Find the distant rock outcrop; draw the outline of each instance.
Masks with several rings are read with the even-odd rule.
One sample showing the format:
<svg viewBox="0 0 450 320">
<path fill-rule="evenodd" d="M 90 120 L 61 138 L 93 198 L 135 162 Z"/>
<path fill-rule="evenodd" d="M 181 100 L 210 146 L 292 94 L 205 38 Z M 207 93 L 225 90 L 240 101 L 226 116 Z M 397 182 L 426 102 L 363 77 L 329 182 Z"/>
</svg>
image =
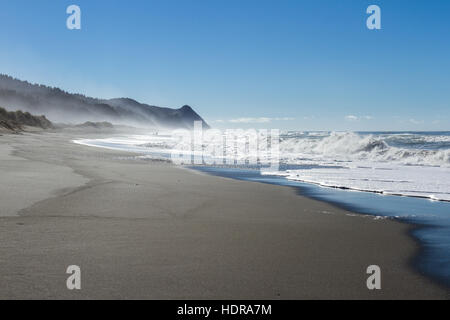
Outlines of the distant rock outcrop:
<svg viewBox="0 0 450 320">
<path fill-rule="evenodd" d="M 45 116 L 36 116 L 32 115 L 28 112 L 18 111 L 10 112 L 0 107 L 0 128 L 3 128 L 5 130 L 14 132 L 21 131 L 27 126 L 32 127 L 36 127 L 44 129 L 54 128 L 52 124 Z"/>
<path fill-rule="evenodd" d="M 0 75 L 0 104 L 9 110 L 22 110 L 37 114 L 45 114 L 51 121 L 56 122 L 68 123 L 99 122 L 107 121 L 116 124 L 136 125 L 150 127 L 181 128 L 192 128 L 194 121 L 201 121 L 206 129 L 210 126 L 189 106 L 184 106 L 179 109 L 164 108 L 140 103 L 132 99 L 122 98 L 106 100 L 93 98 L 78 94 L 72 94 L 59 89 L 18 80 L 6 75 Z"/>
</svg>

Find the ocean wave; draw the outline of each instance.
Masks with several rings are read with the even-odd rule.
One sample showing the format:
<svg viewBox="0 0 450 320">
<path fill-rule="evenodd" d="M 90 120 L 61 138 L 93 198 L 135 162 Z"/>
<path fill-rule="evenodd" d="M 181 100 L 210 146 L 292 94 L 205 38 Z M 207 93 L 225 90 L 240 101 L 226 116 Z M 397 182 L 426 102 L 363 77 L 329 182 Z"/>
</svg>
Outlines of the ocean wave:
<svg viewBox="0 0 450 320">
<path fill-rule="evenodd" d="M 388 136 L 378 135 L 365 135 L 349 132 L 342 133 L 338 132 L 333 132 L 326 136 L 321 136 L 320 138 L 307 136 L 293 138 L 288 136 L 283 137 L 280 143 L 280 149 L 287 163 L 296 163 L 296 160 L 301 160 L 310 159 L 323 161 L 332 159 L 340 161 L 349 161 L 362 160 L 382 162 L 394 162 L 409 165 L 450 166 L 450 149 L 445 148 L 450 142 L 450 136 L 422 136 L 419 138 L 415 135 L 402 135 L 400 139 L 398 135 L 392 135 Z M 438 147 L 430 148 L 413 148 L 408 146 L 412 144 L 418 145 L 418 138 L 421 144 L 432 143 L 440 143 L 444 149 Z M 392 145 L 395 138 L 397 146 Z M 403 139 L 403 143 L 399 142 Z"/>
<path fill-rule="evenodd" d="M 334 132 L 291 132 L 280 137 L 280 167 L 285 169 L 277 174 L 288 179 L 312 183 L 328 187 L 373 192 L 388 195 L 400 195 L 450 201 L 450 147 L 446 147 L 450 140 L 450 136 L 426 134 L 387 134 L 383 133 L 369 134 Z M 170 158 L 170 151 L 176 149 L 178 153 L 188 152 L 184 147 L 179 149 L 178 140 L 169 134 L 137 135 L 94 140 L 78 140 L 73 142 L 81 144 L 141 153 L 148 155 L 160 153 Z M 225 148 L 226 154 L 219 153 L 223 158 L 231 157 L 238 160 L 244 160 L 250 155 L 232 145 Z M 203 140 L 204 156 L 214 157 L 208 151 L 215 150 L 213 146 L 222 143 L 222 139 Z M 259 154 L 250 154 L 262 163 L 267 160 Z M 240 142 L 245 143 L 246 137 L 236 137 Z M 190 143 L 187 146 L 190 151 Z"/>
</svg>

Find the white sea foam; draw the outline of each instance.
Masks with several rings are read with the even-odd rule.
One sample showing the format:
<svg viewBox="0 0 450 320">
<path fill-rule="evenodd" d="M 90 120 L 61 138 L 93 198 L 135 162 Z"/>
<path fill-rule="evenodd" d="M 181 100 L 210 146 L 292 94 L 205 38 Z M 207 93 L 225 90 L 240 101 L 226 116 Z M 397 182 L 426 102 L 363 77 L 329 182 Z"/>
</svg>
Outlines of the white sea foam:
<svg viewBox="0 0 450 320">
<path fill-rule="evenodd" d="M 450 149 L 446 148 L 450 146 L 450 136 L 440 135 L 398 134 L 377 134 L 331 133 L 320 137 L 308 135 L 294 138 L 287 137 L 280 144 L 283 163 L 301 165 L 302 169 L 277 172 L 288 179 L 318 184 L 323 186 L 396 195 L 423 197 L 435 200 L 443 200 L 450 201 Z"/>
<path fill-rule="evenodd" d="M 403 148 L 389 145 L 386 138 L 372 135 L 361 135 L 354 133 L 332 133 L 317 140 L 316 136 L 309 136 L 298 138 L 285 138 L 280 144 L 281 153 L 284 155 L 284 161 L 292 164 L 296 163 L 301 165 L 306 160 L 310 160 L 329 163 L 341 161 L 359 161 L 366 160 L 368 161 L 398 163 L 406 165 L 421 165 L 444 166 L 450 167 L 450 149 L 435 149 L 431 150 L 425 149 Z M 428 137 L 422 137 L 424 144 L 431 141 L 436 142 L 438 141 L 450 143 L 450 136 Z M 404 137 L 403 139 L 411 141 L 411 137 Z M 394 135 L 391 135 L 391 140 Z"/>
<path fill-rule="evenodd" d="M 282 135 L 280 143 L 281 163 L 299 166 L 293 170 L 278 171 L 278 174 L 288 179 L 317 184 L 323 186 L 406 196 L 424 197 L 434 200 L 450 201 L 450 135 L 408 133 L 382 134 L 361 134 L 346 132 L 289 132 Z M 95 140 L 77 140 L 76 143 L 107 148 L 125 150 L 147 154 L 156 153 L 170 153 L 179 141 L 168 133 L 147 135 L 138 135 Z M 212 150 L 211 145 L 222 141 L 213 139 L 203 141 L 204 150 Z M 235 150 L 229 150 L 225 148 L 225 152 L 238 159 L 248 157 L 248 154 L 235 154 Z M 187 151 L 178 150 L 182 153 Z"/>
<path fill-rule="evenodd" d="M 437 200 L 443 200 L 450 201 L 450 168 L 417 166 L 388 165 L 388 164 L 379 165 L 364 163 L 360 163 L 362 166 L 328 168 L 326 167 L 321 167 L 309 169 L 289 170 L 277 173 L 289 179 L 317 184 L 323 186 L 355 190 L 362 191 L 375 192 L 387 195 L 397 195 L 421 197 Z"/>
</svg>

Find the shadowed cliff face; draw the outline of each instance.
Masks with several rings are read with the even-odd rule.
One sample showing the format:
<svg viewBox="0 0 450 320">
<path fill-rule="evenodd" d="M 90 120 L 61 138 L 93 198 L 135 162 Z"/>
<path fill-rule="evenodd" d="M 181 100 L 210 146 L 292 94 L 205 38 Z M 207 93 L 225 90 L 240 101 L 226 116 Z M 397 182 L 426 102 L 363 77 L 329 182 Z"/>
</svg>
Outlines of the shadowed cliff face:
<svg viewBox="0 0 450 320">
<path fill-rule="evenodd" d="M 6 130 L 15 132 L 23 130 L 24 126 L 38 127 L 44 129 L 52 128 L 53 126 L 51 122 L 44 116 L 34 116 L 27 112 L 18 111 L 14 112 L 9 112 L 4 109 L 0 107 L 0 128 L 6 129 Z"/>
<path fill-rule="evenodd" d="M 23 110 L 35 114 L 45 114 L 52 122 L 79 123 L 89 121 L 99 122 L 106 121 L 117 124 L 124 124 L 151 127 L 178 128 L 192 128 L 194 121 L 202 121 L 204 127 L 209 128 L 205 121 L 189 106 L 184 106 L 179 109 L 164 108 L 140 103 L 132 99 L 122 98 L 106 100 L 93 98 L 78 94 L 71 94 L 60 89 L 30 83 L 18 80 L 6 75 L 0 75 L 0 104 L 9 110 Z"/>
</svg>

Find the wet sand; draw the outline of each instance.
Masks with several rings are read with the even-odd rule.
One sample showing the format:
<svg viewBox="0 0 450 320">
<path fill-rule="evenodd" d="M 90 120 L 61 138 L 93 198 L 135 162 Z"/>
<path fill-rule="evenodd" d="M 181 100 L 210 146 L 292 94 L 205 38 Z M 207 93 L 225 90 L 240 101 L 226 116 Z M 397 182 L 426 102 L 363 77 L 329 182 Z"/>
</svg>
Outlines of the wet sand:
<svg viewBox="0 0 450 320">
<path fill-rule="evenodd" d="M 208 176 L 159 161 L 135 160 L 133 154 L 77 145 L 70 142 L 74 138 L 94 137 L 80 132 L 55 132 L 0 136 L 0 299 L 298 299 L 449 299 L 449 292 L 416 272 L 410 263 L 419 250 L 418 245 L 408 236 L 411 226 L 390 220 L 375 220 L 371 217 L 356 215 L 326 203 L 299 196 L 292 188 Z M 66 268 L 70 265 L 80 265 L 82 272 L 82 290 L 70 292 L 66 287 Z M 366 286 L 366 268 L 373 264 L 381 266 L 382 290 L 369 291 Z"/>
</svg>

